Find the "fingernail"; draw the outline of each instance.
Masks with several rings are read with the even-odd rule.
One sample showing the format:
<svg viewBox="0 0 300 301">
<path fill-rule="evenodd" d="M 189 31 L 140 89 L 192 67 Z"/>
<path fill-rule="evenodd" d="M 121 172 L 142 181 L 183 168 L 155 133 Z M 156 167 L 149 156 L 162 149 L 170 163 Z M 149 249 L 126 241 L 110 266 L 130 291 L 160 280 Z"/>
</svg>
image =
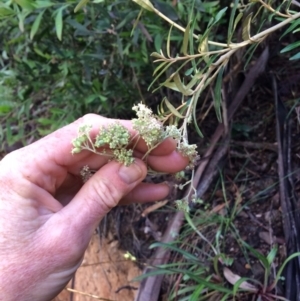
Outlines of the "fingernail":
<svg viewBox="0 0 300 301">
<path fill-rule="evenodd" d="M 132 163 L 130 166 L 126 166 L 122 165 L 119 170 L 119 175 L 124 182 L 128 184 L 131 184 L 135 182 L 141 178 L 142 176 L 142 171 L 141 167 L 137 164 L 136 163 Z"/>
</svg>

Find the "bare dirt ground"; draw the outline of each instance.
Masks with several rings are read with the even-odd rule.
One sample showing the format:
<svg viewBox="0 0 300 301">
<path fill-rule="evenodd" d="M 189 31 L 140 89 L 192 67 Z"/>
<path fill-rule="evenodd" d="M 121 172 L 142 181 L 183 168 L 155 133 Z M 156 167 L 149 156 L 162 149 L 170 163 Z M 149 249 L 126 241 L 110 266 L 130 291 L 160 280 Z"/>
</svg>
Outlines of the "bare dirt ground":
<svg viewBox="0 0 300 301">
<path fill-rule="evenodd" d="M 118 248 L 118 242 L 112 238 L 107 238 L 100 241 L 99 234 L 95 233 L 86 252 L 84 259 L 74 278 L 70 282 L 62 293 L 52 301 L 80 301 L 103 300 L 126 301 L 130 301 L 134 300 L 138 287 L 138 283 L 132 281 L 133 279 L 141 274 L 140 268 L 133 262 L 124 258 L 125 252 Z"/>
</svg>

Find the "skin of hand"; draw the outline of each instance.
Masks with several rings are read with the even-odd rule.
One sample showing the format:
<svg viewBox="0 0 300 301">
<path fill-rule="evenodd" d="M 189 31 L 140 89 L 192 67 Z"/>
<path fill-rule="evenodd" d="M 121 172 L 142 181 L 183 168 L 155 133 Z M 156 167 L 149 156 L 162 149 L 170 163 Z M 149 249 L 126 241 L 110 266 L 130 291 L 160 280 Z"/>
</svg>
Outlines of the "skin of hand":
<svg viewBox="0 0 300 301">
<path fill-rule="evenodd" d="M 85 251 L 95 229 L 103 217 L 114 207 L 119 204 L 154 201 L 164 198 L 169 194 L 169 187 L 165 184 L 156 184 L 142 183 L 147 171 L 145 163 L 139 159 L 148 150 L 142 139 L 137 142 L 134 152 L 136 158 L 134 163 L 127 167 L 116 162 L 109 162 L 107 157 L 96 155 L 86 150 L 72 156 L 72 139 L 76 137 L 79 126 L 83 124 L 94 124 L 90 134 L 95 137 L 100 127 L 116 121 L 92 114 L 88 114 L 71 124 L 55 132 L 32 144 L 9 154 L 0 162 L 0 300 L 44 301 L 51 300 L 60 292 L 72 277 L 81 263 Z M 172 173 L 183 170 L 189 161 L 177 153 L 175 141 L 167 139 L 150 153 L 146 163 L 154 170 Z M 83 185 L 79 172 L 86 165 L 97 172 Z M 130 121 L 118 120 L 123 125 L 127 127 L 134 138 L 135 134 Z"/>
</svg>

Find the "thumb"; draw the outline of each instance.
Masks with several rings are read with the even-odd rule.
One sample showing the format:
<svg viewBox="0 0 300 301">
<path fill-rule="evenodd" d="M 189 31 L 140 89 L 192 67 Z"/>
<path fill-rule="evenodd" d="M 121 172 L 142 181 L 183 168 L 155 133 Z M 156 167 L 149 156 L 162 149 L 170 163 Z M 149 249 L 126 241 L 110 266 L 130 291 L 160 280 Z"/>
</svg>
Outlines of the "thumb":
<svg viewBox="0 0 300 301">
<path fill-rule="evenodd" d="M 114 207 L 118 205 L 119 201 L 141 182 L 145 178 L 147 171 L 145 164 L 139 159 L 135 159 L 134 163 L 129 166 L 125 166 L 116 162 L 110 162 L 105 165 L 98 171 L 87 181 L 69 204 L 61 210 L 63 214 L 64 218 L 71 219 L 77 224 L 77 230 L 82 230 L 85 232 L 89 230 L 93 232 L 102 218 Z"/>
</svg>

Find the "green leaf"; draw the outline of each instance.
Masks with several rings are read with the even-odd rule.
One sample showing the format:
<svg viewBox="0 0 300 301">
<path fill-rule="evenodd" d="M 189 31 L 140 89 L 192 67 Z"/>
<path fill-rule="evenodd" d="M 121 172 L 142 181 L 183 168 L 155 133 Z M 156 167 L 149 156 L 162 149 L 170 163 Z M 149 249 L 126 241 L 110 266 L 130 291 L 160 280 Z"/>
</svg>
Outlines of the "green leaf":
<svg viewBox="0 0 300 301">
<path fill-rule="evenodd" d="M 234 0 L 234 2 L 230 15 L 229 25 L 228 29 L 227 38 L 227 43 L 230 44 L 232 36 L 233 36 L 234 30 L 234 18 L 236 13 L 237 7 L 239 3 L 239 0 Z"/>
<path fill-rule="evenodd" d="M 152 0 L 154 7 L 164 15 L 166 16 L 173 21 L 177 21 L 179 18 L 176 11 L 173 6 L 169 3 L 165 1 L 157 0 Z"/>
<path fill-rule="evenodd" d="M 10 8 L 2 4 L 0 4 L 0 18 L 15 14 L 14 10 L 13 10 Z"/>
<path fill-rule="evenodd" d="M 291 57 L 289 60 L 296 60 L 300 59 L 300 52 L 298 52 L 298 53 Z"/>
<path fill-rule="evenodd" d="M 289 256 L 284 262 L 281 266 L 279 270 L 278 271 L 278 272 L 274 281 L 270 287 L 270 289 L 273 289 L 277 284 L 277 283 L 279 280 L 284 269 L 288 262 L 297 257 L 300 257 L 300 252 L 296 252 L 298 253 L 295 253 Z"/>
<path fill-rule="evenodd" d="M 299 25 L 300 25 L 300 19 L 296 19 L 298 20 L 293 21 L 293 23 L 291 23 L 291 24 L 281 36 L 279 39 L 279 40 L 292 31 Z"/>
<path fill-rule="evenodd" d="M 237 25 L 242 18 L 243 17 L 243 13 L 239 13 L 236 18 L 234 22 L 233 31 L 234 32 L 236 28 Z"/>
<path fill-rule="evenodd" d="M 63 11 L 65 8 L 65 6 L 62 7 L 57 10 L 57 11 L 55 19 L 55 24 L 56 34 L 59 40 L 61 41 L 62 39 L 63 23 L 63 14 L 62 16 Z"/>
<path fill-rule="evenodd" d="M 215 86 L 214 91 L 214 104 L 217 117 L 219 122 L 222 122 L 221 109 L 221 99 L 222 81 L 223 77 L 224 67 L 221 67 L 217 77 Z"/>
<path fill-rule="evenodd" d="M 88 0 L 81 0 L 76 6 L 74 10 L 75 14 L 77 12 L 90 1 Z"/>
<path fill-rule="evenodd" d="M 149 91 L 152 86 L 162 74 L 164 74 L 165 71 L 170 68 L 170 66 L 174 63 L 172 62 L 163 62 L 159 67 L 160 67 L 158 71 L 158 67 L 156 68 L 154 72 L 155 72 L 155 74 L 159 71 L 160 71 L 151 83 L 149 87 L 148 88 Z"/>
<path fill-rule="evenodd" d="M 167 104 L 166 105 L 172 114 L 173 113 L 176 117 L 183 118 L 185 117 L 179 113 L 174 106 L 170 103 L 166 97 L 165 97 L 163 101 Z"/>
<path fill-rule="evenodd" d="M 201 53 L 208 53 L 209 51 L 208 38 L 208 34 L 203 38 L 202 38 L 200 43 L 198 47 L 198 52 Z M 205 55 L 204 54 L 203 58 L 206 63 L 208 63 L 209 59 L 209 54 Z"/>
<path fill-rule="evenodd" d="M 173 24 L 170 28 L 168 35 L 167 42 L 167 55 L 170 59 L 171 56 L 170 55 L 170 45 L 171 33 L 173 28 Z"/>
<path fill-rule="evenodd" d="M 159 52 L 161 50 L 163 39 L 162 35 L 159 33 L 158 32 L 155 36 L 154 41 L 154 45 L 157 52 Z"/>
<path fill-rule="evenodd" d="M 39 1 L 35 1 L 35 5 L 37 9 L 46 8 L 50 7 L 56 4 L 50 1 L 42 0 Z"/>
<path fill-rule="evenodd" d="M 188 44 L 189 42 L 190 27 L 190 23 L 189 23 L 186 28 L 184 34 L 182 49 L 183 54 L 186 55 L 187 55 Z"/>
<path fill-rule="evenodd" d="M 243 241 L 242 244 L 258 259 L 259 259 L 264 268 L 267 269 L 271 266 L 270 265 L 266 257 L 258 251 L 256 250 L 248 244 L 247 243 Z"/>
<path fill-rule="evenodd" d="M 157 242 L 150 245 L 149 249 L 152 249 L 158 247 L 169 249 L 173 251 L 175 251 L 182 255 L 182 256 L 190 261 L 195 261 L 193 262 L 199 263 L 199 258 L 188 252 L 177 247 L 172 244 L 165 243 L 161 242 Z"/>
<path fill-rule="evenodd" d="M 274 247 L 273 247 L 267 256 L 267 259 L 270 265 L 272 264 L 276 256 L 278 248 L 277 250 L 277 246 L 276 246 Z"/>
<path fill-rule="evenodd" d="M 221 17 L 222 18 L 226 11 L 228 7 L 226 7 L 224 8 L 218 12 L 214 19 L 213 24 L 215 24 L 220 21 Z"/>
<path fill-rule="evenodd" d="M 148 0 L 133 0 L 133 2 L 137 3 L 139 5 L 143 8 L 147 10 L 152 12 L 156 10 L 155 9 L 151 2 Z"/>
<path fill-rule="evenodd" d="M 244 41 L 250 40 L 251 38 L 251 25 L 252 17 L 253 13 L 252 12 L 243 20 L 242 27 L 242 37 Z"/>
<path fill-rule="evenodd" d="M 31 38 L 31 41 L 37 32 L 39 28 L 43 14 L 44 14 L 45 10 L 43 10 L 43 11 L 39 13 L 39 14 L 36 18 L 31 28 L 30 35 L 30 40 Z"/>
<path fill-rule="evenodd" d="M 290 44 L 282 49 L 280 52 L 281 53 L 287 52 L 296 48 L 300 46 L 300 41 L 296 41 L 298 42 L 295 42 L 291 44 Z"/>
<path fill-rule="evenodd" d="M 197 107 L 194 103 L 193 108 L 193 120 L 196 131 L 201 138 L 204 137 L 204 136 L 199 127 L 197 123 L 196 108 Z M 195 95 L 192 96 L 191 102 L 195 102 L 196 104 L 198 97 L 199 99 L 199 96 L 201 92 L 200 88 Z"/>
<path fill-rule="evenodd" d="M 173 77 L 174 81 L 176 85 L 179 90 L 183 95 L 188 96 L 193 94 L 193 91 L 186 88 L 183 84 L 178 73 L 176 73 Z"/>
<path fill-rule="evenodd" d="M 24 21 L 26 17 L 27 17 L 30 12 L 28 11 L 21 11 L 23 12 L 19 12 L 17 15 L 19 22 L 19 28 L 21 32 L 24 32 Z"/>
<path fill-rule="evenodd" d="M 35 5 L 33 1 L 31 0 L 14 0 L 18 5 L 24 9 L 30 10 L 34 10 L 35 9 Z"/>
<path fill-rule="evenodd" d="M 237 25 L 242 18 L 243 17 L 243 13 L 239 13 L 236 18 L 234 22 L 234 23 L 231 35 L 228 40 L 228 43 L 230 43 L 232 39 L 232 37 L 235 31 Z"/>
</svg>

